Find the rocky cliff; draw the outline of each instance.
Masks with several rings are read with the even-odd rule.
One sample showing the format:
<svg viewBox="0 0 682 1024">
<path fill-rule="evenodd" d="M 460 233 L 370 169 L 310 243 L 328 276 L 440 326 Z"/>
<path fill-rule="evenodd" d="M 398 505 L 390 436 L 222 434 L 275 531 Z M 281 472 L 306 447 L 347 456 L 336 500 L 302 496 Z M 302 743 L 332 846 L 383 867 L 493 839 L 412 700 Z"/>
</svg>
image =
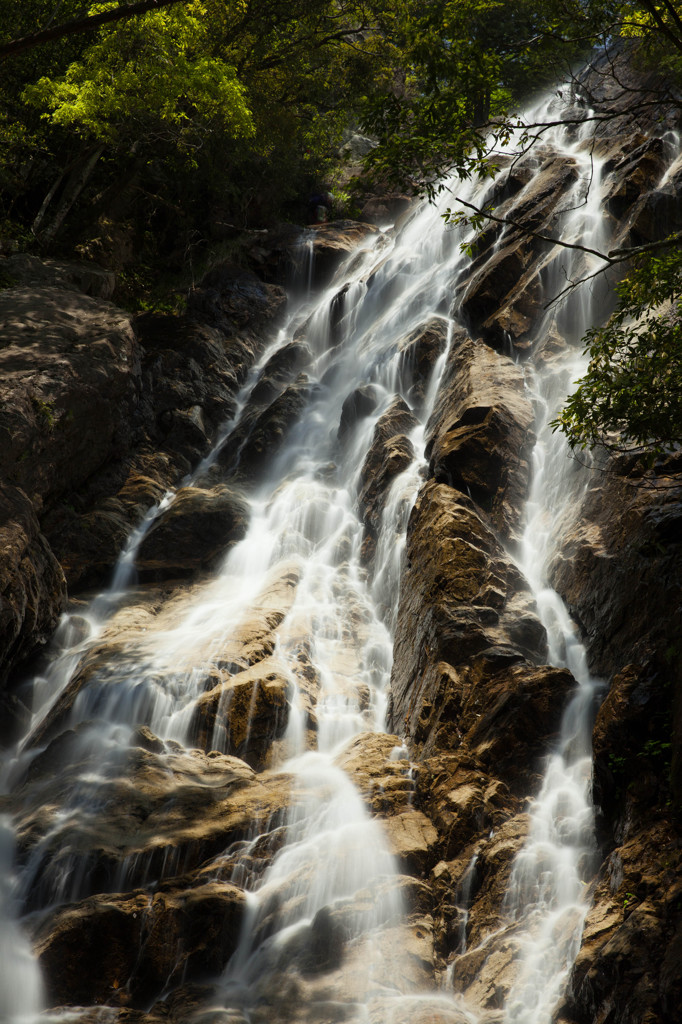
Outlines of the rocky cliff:
<svg viewBox="0 0 682 1024">
<path fill-rule="evenodd" d="M 473 260 L 459 258 L 448 230 L 441 235 L 442 283 L 433 307 L 419 305 L 434 258 L 424 239 L 440 220 L 409 219 L 388 239 L 367 225 L 342 224 L 264 237 L 252 254 L 253 271 L 217 266 L 192 293 L 186 317 L 129 316 L 110 302 L 112 280 L 92 268 L 13 257 L 3 260 L 0 465 L 2 738 L 9 768 L 1 808 L 14 827 L 22 922 L 42 973 L 45 1007 L 66 1009 L 71 1021 L 178 1022 L 332 1021 L 493 1023 L 510 1018 L 525 940 L 509 894 L 575 682 L 568 668 L 551 663 L 536 593 L 519 567 L 541 414 L 537 379 L 565 390 L 575 326 L 545 310 L 548 295 L 566 271 L 565 251 L 538 238 L 565 229 L 586 154 L 602 163 L 601 210 L 614 245 L 653 240 L 681 223 L 682 169 L 655 118 L 637 126 L 613 116 L 573 150 L 558 152 L 541 140 L 521 156 L 503 158 L 492 188 L 501 223 L 476 238 Z M 568 473 L 569 503 L 549 513 L 549 581 L 570 609 L 598 686 L 593 715 L 595 826 L 577 838 L 584 924 L 553 1019 L 562 1024 L 647 1024 L 675 1020 L 682 995 L 682 680 L 680 676 L 682 467 L 674 455 L 651 469 L 624 456 Z M 341 828 L 319 811 L 313 831 L 331 881 L 320 897 L 301 831 L 312 800 L 310 777 L 285 755 L 325 748 L 333 760 L 315 775 L 316 798 L 331 808 L 339 791 L 338 768 L 352 781 L 370 818 L 355 828 L 360 862 L 388 844 L 363 884 L 338 881 L 321 838 Z M 322 292 L 286 321 L 283 285 L 293 268 Z M 620 102 L 599 77 L 582 81 L 574 110 L 616 110 Z M 383 711 L 380 685 L 390 668 L 387 735 L 371 728 Z M 117 564 L 127 586 L 97 599 Z M 295 851 L 294 883 L 281 883 L 287 847 Z M 562 946 L 568 926 L 562 919 L 546 943 Z M 254 537 L 255 555 L 239 563 L 240 542 Z M 362 972 L 375 957 L 379 980 Z M 118 558 L 128 543 L 132 565 Z"/>
</svg>

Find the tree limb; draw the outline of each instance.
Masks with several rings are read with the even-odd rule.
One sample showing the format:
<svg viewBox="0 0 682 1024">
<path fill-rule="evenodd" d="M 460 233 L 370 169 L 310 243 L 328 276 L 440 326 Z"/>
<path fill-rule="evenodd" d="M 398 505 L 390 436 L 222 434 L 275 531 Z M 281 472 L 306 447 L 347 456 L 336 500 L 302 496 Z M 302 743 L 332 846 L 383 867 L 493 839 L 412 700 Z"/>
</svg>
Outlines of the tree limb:
<svg viewBox="0 0 682 1024">
<path fill-rule="evenodd" d="M 151 11 L 186 2 L 186 0 L 138 0 L 131 4 L 123 4 L 116 8 L 96 15 L 71 20 L 58 25 L 54 25 L 37 33 L 0 45 L 0 60 L 29 50 L 46 42 L 54 41 L 67 36 L 93 31 L 103 25 Z"/>
<path fill-rule="evenodd" d="M 592 248 L 575 243 L 569 243 L 548 235 L 533 230 L 519 222 L 509 218 L 496 216 L 490 212 L 464 200 L 459 197 L 455 197 L 455 202 L 474 211 L 478 215 L 482 216 L 486 219 L 503 225 L 513 227 L 521 231 L 525 235 L 543 241 L 558 245 L 564 248 L 580 251 L 600 258 L 607 264 L 611 264 L 620 260 L 614 260 L 611 256 Z"/>
</svg>

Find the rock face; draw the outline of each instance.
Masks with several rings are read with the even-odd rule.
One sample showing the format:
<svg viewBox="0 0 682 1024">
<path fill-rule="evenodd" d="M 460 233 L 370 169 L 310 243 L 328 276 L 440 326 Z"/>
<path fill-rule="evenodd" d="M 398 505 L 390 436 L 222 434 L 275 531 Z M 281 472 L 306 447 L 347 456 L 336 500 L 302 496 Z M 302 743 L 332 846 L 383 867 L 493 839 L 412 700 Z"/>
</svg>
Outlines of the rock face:
<svg viewBox="0 0 682 1024">
<path fill-rule="evenodd" d="M 649 481 L 622 459 L 617 459 L 607 472 L 597 476 L 554 562 L 554 583 L 583 627 L 594 671 L 613 681 L 597 716 L 594 734 L 594 796 L 602 814 L 599 824 L 605 857 L 595 884 L 594 904 L 587 921 L 584 945 L 573 972 L 567 1002 L 568 1010 L 580 1023 L 600 1018 L 606 1006 L 614 1007 L 618 1020 L 660 1020 L 675 1015 L 682 983 L 676 951 L 680 943 L 679 890 L 680 843 L 677 818 L 682 786 L 682 723 L 680 719 L 682 684 L 678 646 L 682 605 L 679 519 L 682 493 L 676 459 L 659 466 L 656 479 Z M 662 961 L 651 950 L 670 949 Z"/>
<path fill-rule="evenodd" d="M 61 568 L 40 529 L 32 504 L 24 492 L 12 485 L 0 486 L 0 549 L 3 553 L 0 569 L 0 679 L 4 682 L 13 666 L 45 642 L 52 634 L 66 602 L 66 586 Z M 2 742 L 7 743 L 16 737 L 18 727 L 25 723 L 26 710 L 16 697 L 8 694 L 2 698 Z"/>
<path fill-rule="evenodd" d="M 533 431 L 534 415 L 531 404 L 525 393 L 523 371 L 512 360 L 476 343 L 464 332 L 459 332 L 452 341 L 440 398 L 432 416 L 427 437 L 426 455 L 430 460 L 430 473 L 435 479 L 469 495 L 490 517 L 493 524 L 505 540 L 515 536 L 528 488 L 530 476 L 529 457 L 535 438 Z"/>
<path fill-rule="evenodd" d="M 36 950 L 41 967 L 49 981 L 48 998 L 53 1005 L 67 1005 L 72 1002 L 83 1006 L 105 1003 L 123 1006 L 144 1007 L 168 986 L 175 986 L 180 979 L 202 979 L 220 972 L 233 952 L 244 914 L 245 899 L 242 890 L 226 883 L 210 882 L 189 891 L 158 890 L 151 900 L 145 892 L 125 896 L 93 897 L 63 912 L 36 936 Z"/>
<path fill-rule="evenodd" d="M 271 231 L 261 233 L 249 246 L 248 253 L 251 264 L 257 275 L 267 282 L 291 287 L 295 290 L 326 285 L 341 262 L 356 251 L 359 244 L 377 237 L 380 232 L 370 223 L 346 220 L 312 225 L 303 231 L 290 225 L 284 225 Z"/>
<path fill-rule="evenodd" d="M 105 581 L 129 535 L 149 508 L 206 454 L 220 427 L 234 412 L 236 395 L 284 304 L 283 290 L 249 279 L 249 288 L 262 291 L 263 301 L 247 323 L 236 314 L 215 327 L 192 318 L 146 315 L 135 319 L 105 300 L 114 286 L 105 272 L 95 267 L 15 256 L 3 259 L 3 282 L 10 285 L 0 292 L 0 435 L 0 472 L 3 482 L 3 525 L 12 555 L 4 564 L 4 640 L 0 662 L 4 674 L 46 642 L 65 603 L 62 570 L 71 592 Z M 204 509 L 209 534 L 203 551 L 172 553 L 150 555 L 155 573 L 170 575 L 206 565 L 238 537 L 244 522 L 244 506 L 216 495 L 209 512 L 207 499 Z M 238 273 L 220 267 L 205 284 L 216 303 L 234 304 L 236 295 L 251 308 L 253 296 Z M 155 536 L 164 544 L 177 542 L 177 531 L 160 522 Z M 24 714 L 14 694 L 3 698 L 10 715 Z M 222 539 L 215 537 L 217 519 L 222 523 Z M 170 518 L 180 521 L 183 501 Z"/>
</svg>

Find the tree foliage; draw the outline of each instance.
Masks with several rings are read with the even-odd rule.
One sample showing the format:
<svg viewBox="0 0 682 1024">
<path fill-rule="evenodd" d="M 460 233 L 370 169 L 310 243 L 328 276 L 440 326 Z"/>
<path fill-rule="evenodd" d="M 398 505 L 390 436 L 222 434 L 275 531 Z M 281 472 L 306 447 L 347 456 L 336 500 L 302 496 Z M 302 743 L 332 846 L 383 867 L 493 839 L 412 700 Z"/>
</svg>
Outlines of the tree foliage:
<svg viewBox="0 0 682 1024">
<path fill-rule="evenodd" d="M 96 244 L 103 222 L 132 225 L 135 252 L 166 251 L 169 244 L 202 245 L 218 220 L 243 225 L 267 222 L 296 207 L 305 212 L 307 194 L 319 187 L 355 109 L 355 97 L 371 82 L 382 80 L 391 46 L 381 25 L 393 6 L 389 0 L 230 0 L 180 0 L 160 3 L 68 0 L 4 0 L 0 18 L 0 50 L 18 37 L 41 41 L 4 60 L 0 89 L 0 232 L 32 231 L 37 245 L 68 248 L 78 242 L 89 255 L 105 257 L 87 242 L 88 232 Z M 110 15 L 116 20 L 54 40 L 48 37 L 70 25 L 82 26 Z"/>
<path fill-rule="evenodd" d="M 123 225 L 139 261 L 163 258 L 181 264 L 193 247 L 207 244 L 217 223 L 262 224 L 305 207 L 306 192 L 316 189 L 334 162 L 344 127 L 360 124 L 377 139 L 367 165 L 377 182 L 434 194 L 441 176 L 455 167 L 464 176 L 486 172 L 486 152 L 516 128 L 519 101 L 556 78 L 596 44 L 621 37 L 638 42 L 640 61 L 665 72 L 678 91 L 682 72 L 682 4 L 676 0 L 434 0 L 92 0 L 3 0 L 0 12 L 0 59 L 5 51 L 0 80 L 0 233 L 19 234 L 48 250 L 60 246 L 103 258 L 109 224 Z M 597 445 L 662 450 L 680 443 L 679 283 L 682 263 L 677 238 L 669 250 L 650 249 L 620 288 L 618 307 L 608 324 L 587 334 L 590 369 L 557 422 L 574 447 Z"/>
<path fill-rule="evenodd" d="M 243 86 L 238 80 L 235 67 L 211 53 L 211 27 L 206 4 L 197 0 L 156 11 L 150 11 L 102 30 L 83 52 L 60 76 L 44 76 L 24 89 L 23 100 L 42 111 L 50 123 L 74 130 L 76 134 L 110 143 L 156 141 L 160 136 L 182 147 L 196 145 L 207 130 L 228 132 L 233 139 L 251 135 L 254 129 Z M 94 4 L 91 9 L 93 15 L 119 7 L 116 3 Z"/>
<path fill-rule="evenodd" d="M 482 171 L 492 141 L 508 134 L 515 124 L 514 111 L 521 99 L 557 79 L 581 53 L 585 53 L 594 42 L 598 14 L 579 0 L 522 0 L 512 5 L 499 0 L 435 0 L 427 5 L 407 0 L 396 38 L 403 71 L 399 89 L 392 86 L 369 97 L 364 115 L 365 125 L 380 141 L 369 161 L 378 177 L 399 183 L 411 178 L 416 191 L 435 192 L 440 177 L 454 168 L 464 177 Z"/>
<path fill-rule="evenodd" d="M 614 451 L 648 452 L 662 454 L 682 444 L 682 260 L 677 249 L 661 255 L 650 255 L 639 259 L 634 269 L 617 287 L 618 304 L 605 326 L 592 328 L 585 336 L 586 350 L 590 358 L 587 374 L 581 379 L 553 426 L 564 431 L 571 447 L 582 449 L 599 445 Z"/>
</svg>

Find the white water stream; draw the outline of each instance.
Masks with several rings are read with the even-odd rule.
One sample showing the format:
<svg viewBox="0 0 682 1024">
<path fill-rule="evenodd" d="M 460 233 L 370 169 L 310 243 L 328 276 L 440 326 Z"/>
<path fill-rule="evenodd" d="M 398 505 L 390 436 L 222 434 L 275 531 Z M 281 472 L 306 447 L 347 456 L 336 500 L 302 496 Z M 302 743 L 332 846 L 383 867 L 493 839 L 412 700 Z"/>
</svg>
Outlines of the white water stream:
<svg viewBox="0 0 682 1024">
<path fill-rule="evenodd" d="M 448 993 L 424 993 L 414 986 L 398 929 L 404 908 L 395 880 L 396 866 L 381 829 L 334 758 L 357 733 L 383 728 L 406 519 L 423 477 L 423 430 L 432 409 L 445 356 L 438 361 L 423 400 L 415 403 L 414 381 L 400 345 L 410 332 L 437 314 L 451 326 L 453 282 L 465 273 L 469 260 L 459 250 L 468 228 L 445 229 L 441 215 L 453 197 L 446 191 L 438 205 L 421 207 L 397 236 L 381 237 L 349 260 L 323 294 L 297 307 L 266 358 L 299 332 L 311 350 L 309 400 L 290 436 L 251 495 L 251 521 L 246 537 L 228 554 L 218 576 L 142 628 L 136 623 L 113 661 L 96 665 L 68 713 L 68 727 L 77 728 L 84 769 L 17 880 L 12 872 L 11 833 L 0 835 L 4 923 L 0 938 L 0 983 L 0 1009 L 10 1024 L 32 1022 L 40 1003 L 40 980 L 13 908 L 18 897 L 40 907 L 88 896 L 91 865 L 65 839 L 74 825 L 96 829 L 107 779 L 114 774 L 134 730 L 144 725 L 168 744 L 191 744 L 191 721 L 210 666 L 220 660 L 253 615 L 264 610 L 287 574 L 296 579 L 295 594 L 279 623 L 273 662 L 290 683 L 292 705 L 281 747 L 282 766 L 300 796 L 284 819 L 286 839 L 264 874 L 250 879 L 249 909 L 240 944 L 201 1020 L 215 1024 L 344 1019 L 359 1024 L 482 1021 L 480 1013 Z M 533 803 L 531 835 L 514 868 L 504 911 L 515 922 L 522 967 L 503 1013 L 509 1024 L 547 1024 L 578 947 L 586 906 L 582 896 L 593 844 L 590 800 L 590 727 L 596 685 L 586 670 L 584 650 L 558 597 L 548 588 L 546 573 L 566 506 L 576 488 L 577 469 L 546 428 L 578 367 L 567 364 L 546 381 L 529 373 L 529 387 L 543 409 L 520 563 L 531 584 L 548 634 L 552 663 L 569 666 L 579 686 L 564 717 L 559 748 L 549 760 L 541 792 Z M 369 579 L 361 558 L 363 532 L 356 505 L 362 465 L 377 422 L 397 395 L 413 406 L 420 423 L 411 436 L 418 458 L 392 485 L 382 521 L 374 577 Z M 83 617 L 88 626 L 75 636 L 76 619 L 64 624 L 59 652 L 42 689 L 64 691 L 82 658 L 105 640 L 111 616 L 128 601 L 120 580 L 132 562 L 132 550 L 122 558 L 114 585 Z M 557 132 L 546 141 L 578 162 L 579 176 L 564 217 L 567 234 L 600 245 L 599 169 L 579 135 L 567 140 Z M 305 949 L 329 943 L 338 919 L 347 938 L 343 980 L 327 987 L 305 983 L 295 967 Z M 537 330 L 548 331 L 551 320 L 574 343 L 597 315 L 594 289 L 582 288 L 568 295 Z M 319 682 L 314 750 L 309 750 L 311 729 L 296 669 L 302 643 Z M 375 406 L 338 436 L 344 403 L 356 388 L 371 384 Z M 458 195 L 479 204 L 490 184 L 452 184 Z M 343 317 L 331 323 L 332 301 L 344 284 Z M 225 751 L 225 730 L 217 723 L 210 746 Z M 15 775 L 35 754 L 25 750 L 13 767 Z M 546 276 L 547 297 L 566 283 Z M 569 278 L 579 272 L 568 254 L 562 265 Z M 128 867 L 124 864 L 115 881 L 124 892 Z M 253 374 L 239 405 L 245 409 Z M 46 713 L 37 706 L 34 727 Z M 23 971 L 20 997 L 14 982 Z"/>
</svg>

